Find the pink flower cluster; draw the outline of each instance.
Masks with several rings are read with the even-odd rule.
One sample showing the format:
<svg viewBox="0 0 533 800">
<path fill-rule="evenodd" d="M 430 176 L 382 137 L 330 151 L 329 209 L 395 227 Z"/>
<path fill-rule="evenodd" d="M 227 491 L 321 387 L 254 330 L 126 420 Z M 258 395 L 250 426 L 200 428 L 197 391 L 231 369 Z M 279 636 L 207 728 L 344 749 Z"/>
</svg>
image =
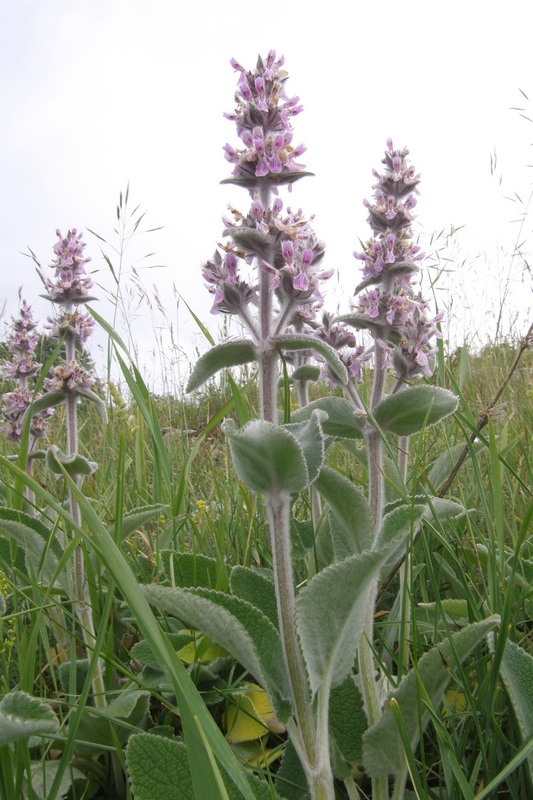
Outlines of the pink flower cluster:
<svg viewBox="0 0 533 800">
<path fill-rule="evenodd" d="M 289 99 L 283 88 L 288 75 L 283 69 L 284 57 L 277 59 L 275 51 L 270 51 L 266 59 L 258 58 L 255 71 L 247 71 L 233 59 L 231 64 L 240 73 L 235 98 L 238 106 L 233 114 L 225 114 L 226 118 L 236 123 L 238 135 L 244 145 L 244 149 L 236 149 L 227 143 L 224 148 L 225 156 L 234 166 L 232 182 L 248 186 L 257 186 L 257 178 L 267 178 L 272 184 L 291 183 L 304 168 L 296 161 L 305 151 L 304 145 L 293 148 L 292 141 L 291 118 L 302 110 L 297 97 Z"/>
<path fill-rule="evenodd" d="M 354 253 L 355 257 L 363 262 L 363 280 L 357 291 L 366 290 L 360 295 L 356 309 L 362 327 L 370 330 L 376 344 L 386 355 L 381 361 L 385 368 L 393 364 L 398 380 L 410 380 L 423 374 L 432 375 L 434 350 L 429 339 L 441 336 L 438 325 L 444 315 L 430 316 L 428 305 L 413 288 L 413 281 L 424 255 L 413 241 L 412 224 L 419 176 L 408 160 L 409 151 L 405 148 L 398 150 L 389 139 L 383 162 L 385 168 L 382 174 L 374 172 L 377 182 L 374 186 L 373 202 L 364 201 L 369 212 L 368 221 L 375 236 L 365 244 L 363 251 Z"/>
<path fill-rule="evenodd" d="M 303 316 L 312 316 L 324 301 L 319 287 L 321 282 L 331 277 L 333 271 L 322 270 L 320 266 L 326 248 L 318 238 L 311 224 L 312 219 L 307 219 L 300 208 L 296 212 L 289 208 L 284 213 L 282 200 L 277 196 L 271 208 L 264 208 L 258 197 L 254 199 L 249 213 L 245 216 L 232 208 L 232 219 L 224 218 L 225 232 L 232 240 L 223 257 L 218 250 L 213 259 L 204 264 L 203 273 L 208 289 L 216 298 L 211 312 L 239 313 L 244 304 L 257 304 L 257 284 L 252 285 L 241 279 L 239 269 L 257 258 L 261 269 L 271 274 L 270 289 L 275 291 L 282 307 L 296 306 Z"/>
<path fill-rule="evenodd" d="M 2 371 L 5 376 L 14 380 L 16 385 L 13 391 L 4 393 L 2 397 L 2 414 L 4 421 L 0 429 L 7 440 L 20 442 L 24 427 L 24 419 L 26 412 L 34 400 L 40 398 L 30 387 L 30 381 L 38 372 L 41 366 L 35 359 L 35 349 L 40 337 L 36 332 L 37 324 L 33 319 L 32 311 L 26 300 L 22 300 L 18 318 L 13 317 L 11 329 L 8 339 L 11 359 L 3 364 Z M 33 416 L 30 423 L 31 445 L 45 434 L 49 418 L 53 413 L 53 409 L 48 408 Z"/>
<path fill-rule="evenodd" d="M 93 285 L 85 270 L 85 265 L 91 260 L 84 255 L 85 244 L 80 233 L 74 227 L 64 238 L 60 231 L 55 231 L 59 239 L 53 247 L 56 258 L 50 266 L 55 272 L 54 279 L 42 278 L 48 293 L 47 298 L 56 303 L 68 306 L 87 302 L 95 298 L 89 296 L 89 290 Z"/>
</svg>

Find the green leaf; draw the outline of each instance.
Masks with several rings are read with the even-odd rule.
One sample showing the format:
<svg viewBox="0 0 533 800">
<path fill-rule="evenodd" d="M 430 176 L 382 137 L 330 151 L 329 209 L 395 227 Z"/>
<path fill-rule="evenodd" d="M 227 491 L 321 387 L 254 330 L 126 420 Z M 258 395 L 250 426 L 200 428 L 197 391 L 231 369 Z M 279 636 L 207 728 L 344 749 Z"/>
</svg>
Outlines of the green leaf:
<svg viewBox="0 0 533 800">
<path fill-rule="evenodd" d="M 310 800 L 310 796 L 306 777 L 298 756 L 289 738 L 286 743 L 282 763 L 276 775 L 276 790 L 279 796 L 285 800 Z"/>
<path fill-rule="evenodd" d="M 273 580 L 257 570 L 247 568 L 238 565 L 232 568 L 230 576 L 230 587 L 233 594 L 238 597 L 247 601 L 260 610 L 269 618 L 276 628 L 278 627 L 278 613 L 274 582 Z"/>
<path fill-rule="evenodd" d="M 32 762 L 31 767 L 31 783 L 32 795 L 28 792 L 25 796 L 35 796 L 40 800 L 48 800 L 51 787 L 56 777 L 57 772 L 61 769 L 61 764 L 59 760 L 44 760 L 37 762 Z M 70 766 L 68 770 L 60 778 L 57 790 L 56 797 L 63 797 L 68 796 L 69 791 L 74 781 L 82 781 L 85 786 L 87 782 L 87 776 L 80 769 Z"/>
<path fill-rule="evenodd" d="M 312 350 L 320 355 L 326 363 L 339 382 L 345 386 L 348 381 L 348 374 L 346 369 L 336 350 L 328 344 L 318 339 L 312 335 L 304 334 L 287 334 L 273 337 L 270 341 L 282 351 L 301 351 Z"/>
<path fill-rule="evenodd" d="M 89 389 L 85 388 L 80 388 L 75 391 L 77 395 L 86 399 L 96 405 L 101 417 L 104 422 L 107 422 L 107 410 L 106 406 L 104 402 L 96 393 Z"/>
<path fill-rule="evenodd" d="M 239 339 L 223 343 L 214 347 L 200 358 L 193 369 L 186 388 L 187 393 L 198 388 L 221 369 L 251 362 L 256 358 L 255 346 L 251 340 Z"/>
<path fill-rule="evenodd" d="M 272 236 L 262 233 L 255 228 L 237 227 L 231 227 L 224 229 L 223 235 L 232 238 L 235 243 L 248 255 L 257 256 L 268 261 L 273 241 Z"/>
<path fill-rule="evenodd" d="M 309 675 L 313 695 L 320 689 L 325 692 L 342 683 L 351 670 L 365 623 L 367 611 L 375 582 L 383 565 L 388 558 L 392 546 L 352 556 L 323 570 L 312 578 L 296 599 L 296 622 Z"/>
<path fill-rule="evenodd" d="M 47 392 L 39 398 L 35 399 L 26 411 L 24 416 L 28 415 L 33 416 L 49 408 L 55 407 L 65 401 L 65 392 L 58 390 Z"/>
<path fill-rule="evenodd" d="M 136 800 L 200 800 L 195 793 L 191 778 L 188 753 L 183 743 L 165 736 L 155 735 L 151 732 L 134 734 L 129 740 L 126 752 L 126 761 L 133 794 Z M 246 777 L 252 796 L 257 800 L 272 800 L 273 796 L 272 791 L 268 784 L 251 775 Z M 215 800 L 241 800 L 242 796 L 226 776 L 219 773 L 219 791 Z"/>
<path fill-rule="evenodd" d="M 514 713 L 524 741 L 533 736 L 533 657 L 522 648 L 507 640 L 500 668 L 500 673 L 507 693 L 512 705 Z M 530 752 L 527 760 L 530 776 L 533 781 L 533 753 Z"/>
<path fill-rule="evenodd" d="M 290 693 L 288 679 L 285 670 L 281 641 L 278 631 L 265 614 L 250 603 L 237 597 L 206 589 L 184 589 L 151 585 L 142 587 L 149 602 L 160 610 L 177 617 L 188 625 L 206 633 L 239 661 L 263 687 L 268 693 L 279 720 L 285 723 L 291 714 Z"/>
<path fill-rule="evenodd" d="M 106 706 L 96 711 L 89 706 L 85 707 L 79 724 L 77 737 L 80 741 L 76 746 L 76 752 L 83 755 L 93 756 L 95 752 L 94 744 L 106 748 L 115 748 L 117 739 L 122 743 L 131 733 L 132 727 L 140 727 L 147 719 L 150 694 L 148 691 L 135 690 L 122 692 Z"/>
<path fill-rule="evenodd" d="M 93 474 L 98 468 L 98 463 L 90 461 L 84 457 L 78 454 L 64 454 L 57 446 L 53 445 L 47 450 L 46 456 L 47 466 L 53 474 L 63 475 L 65 470 L 74 480 L 79 476 L 87 476 Z"/>
<path fill-rule="evenodd" d="M 283 427 L 294 435 L 302 449 L 306 464 L 308 476 L 308 484 L 312 484 L 318 476 L 323 465 L 325 456 L 325 446 L 321 423 L 327 415 L 324 411 L 314 410 L 309 419 L 303 422 L 294 422 Z"/>
<path fill-rule="evenodd" d="M 373 536 L 373 527 L 371 515 L 367 500 L 361 491 L 350 481 L 335 470 L 326 466 L 321 471 L 319 476 L 313 485 L 328 504 L 335 521 L 331 531 L 333 545 L 338 558 L 362 552 L 371 547 Z"/>
<path fill-rule="evenodd" d="M 300 491 L 309 484 L 309 475 L 303 449 L 293 434 L 286 428 L 261 420 L 253 420 L 238 431 L 233 420 L 226 420 L 222 427 L 223 432 L 228 436 L 230 448 L 236 471 L 240 479 L 254 492 L 265 494 L 271 491 L 284 490 L 291 493 Z"/>
<path fill-rule="evenodd" d="M 340 323 L 349 325 L 358 329 L 368 329 L 379 330 L 388 327 L 388 323 L 377 321 L 368 317 L 368 316 L 353 313 L 349 314 L 343 315 L 334 319 L 334 323 Z"/>
<path fill-rule="evenodd" d="M 348 766 L 348 774 L 351 774 L 353 767 L 362 765 L 362 737 L 367 728 L 367 721 L 363 706 L 363 701 L 361 693 L 351 674 L 342 684 L 332 690 L 330 697 L 329 719 L 330 737 L 335 742 L 338 755 Z M 339 774 L 338 777 L 346 777 Z"/>
<path fill-rule="evenodd" d="M 305 364 L 294 369 L 291 375 L 291 381 L 295 382 L 298 381 L 317 381 L 319 378 L 322 370 L 317 366 Z"/>
<path fill-rule="evenodd" d="M 422 519 L 427 510 L 427 506 L 422 504 L 411 505 L 407 504 L 395 508 L 391 511 L 385 514 L 379 531 L 377 537 L 377 541 L 381 543 L 395 542 L 401 547 L 404 541 L 415 532 L 417 523 Z M 390 554 L 389 560 L 398 558 L 398 545 Z"/>
<path fill-rule="evenodd" d="M 155 517 L 168 512 L 169 506 L 161 503 L 157 503 L 136 508 L 126 513 L 122 517 L 120 527 L 121 540 L 123 541 L 130 537 L 136 530 Z M 108 529 L 111 536 L 114 540 L 115 530 L 115 525 L 111 524 Z"/>
<path fill-rule="evenodd" d="M 207 588 L 217 588 L 218 567 L 216 559 L 196 553 L 185 553 L 172 550 L 163 550 L 161 556 L 165 576 L 170 580 L 172 585 L 184 588 L 202 587 Z"/>
<path fill-rule="evenodd" d="M 299 422 L 309 418 L 314 411 L 321 410 L 326 412 L 328 418 L 321 420 L 322 429 L 325 434 L 336 439 L 362 439 L 366 416 L 362 416 L 356 411 L 351 403 L 344 398 L 334 397 L 326 397 L 312 402 L 292 414 L 291 418 L 293 422 Z"/>
<path fill-rule="evenodd" d="M 179 798 L 185 800 L 195 800 L 186 746 L 182 742 L 146 733 L 139 733 L 131 736 L 126 749 L 126 761 L 131 782 L 133 796 L 138 800 L 175 800 Z"/>
<path fill-rule="evenodd" d="M 499 616 L 495 615 L 466 627 L 443 641 L 423 655 L 419 661 L 416 670 L 409 673 L 397 689 L 389 695 L 396 700 L 411 744 L 411 749 L 415 751 L 420 737 L 428 723 L 430 715 L 421 699 L 418 681 L 422 684 L 434 707 L 439 706 L 448 684 L 452 677 L 452 670 L 460 665 L 464 660 L 486 637 L 500 622 Z M 405 756 L 400 733 L 390 706 L 386 704 L 383 715 L 379 722 L 367 731 L 363 738 L 363 751 L 365 771 L 372 777 L 376 777 L 400 773 L 405 765 Z"/>
<path fill-rule="evenodd" d="M 458 404 L 458 398 L 451 392 L 443 388 L 424 385 L 408 388 L 388 397 L 376 406 L 374 410 L 374 417 L 383 432 L 389 432 L 401 436 L 411 435 L 430 425 L 434 424 L 454 412 Z"/>
<path fill-rule="evenodd" d="M 163 670 L 156 655 L 154 654 L 152 649 L 146 640 L 141 640 L 133 645 L 130 652 L 132 658 L 153 669 L 162 672 Z M 185 632 L 183 633 L 166 633 L 167 637 L 175 653 L 194 640 L 195 636 L 194 632 Z"/>
<path fill-rule="evenodd" d="M 62 547 L 52 531 L 47 528 L 40 520 L 24 512 L 0 507 L 0 531 L 16 542 L 21 547 L 25 559 L 27 572 L 31 575 L 35 575 L 43 585 L 49 585 L 58 578 L 58 566 L 63 554 Z"/>
<path fill-rule="evenodd" d="M 50 706 L 39 699 L 33 697 L 22 691 L 7 693 L 0 702 L 0 747 L 30 736 L 56 733 L 60 727 L 56 716 Z"/>
</svg>

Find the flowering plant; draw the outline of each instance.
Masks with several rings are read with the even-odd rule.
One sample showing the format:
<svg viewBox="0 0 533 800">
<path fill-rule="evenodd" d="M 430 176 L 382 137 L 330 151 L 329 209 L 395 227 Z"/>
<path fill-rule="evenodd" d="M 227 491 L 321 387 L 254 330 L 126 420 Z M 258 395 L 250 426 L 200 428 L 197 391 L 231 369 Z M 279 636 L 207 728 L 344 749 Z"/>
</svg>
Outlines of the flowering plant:
<svg viewBox="0 0 533 800">
<path fill-rule="evenodd" d="M 225 145 L 225 156 L 235 168 L 228 181 L 249 190 L 251 209 L 223 221 L 227 241 L 203 267 L 203 277 L 214 300 L 212 312 L 236 315 L 247 334 L 217 346 L 200 358 L 187 385 L 191 392 L 222 368 L 255 361 L 259 370 L 260 418 L 239 429 L 230 419 L 223 426 L 238 475 L 252 491 L 265 496 L 273 563 L 271 574 L 235 567 L 229 596 L 212 590 L 148 586 L 144 589 L 152 605 L 208 633 L 239 660 L 268 693 L 279 724 L 285 726 L 289 739 L 278 778 L 281 795 L 284 781 L 298 781 L 298 769 L 304 774 L 312 800 L 333 800 L 335 779 L 342 780 L 350 797 L 359 796 L 352 774 L 362 768 L 372 779 L 374 800 L 388 798 L 389 775 L 394 776 L 394 797 L 402 797 L 407 770 L 402 743 L 383 690 L 383 682 L 373 648 L 373 620 L 378 587 L 382 575 L 407 548 L 424 517 L 462 513 L 459 504 L 429 496 L 411 497 L 407 485 L 407 438 L 455 411 L 457 400 L 450 392 L 429 385 L 411 386 L 412 379 L 430 374 L 440 315 L 432 318 L 413 283 L 423 256 L 413 239 L 411 227 L 418 177 L 404 151 L 387 142 L 383 174 L 375 173 L 374 202 L 366 203 L 373 236 L 356 255 L 364 269 L 357 291 L 359 298 L 350 312 L 335 319 L 328 312 L 317 318 L 323 303 L 322 284 L 333 274 L 322 266 L 326 248 L 311 227 L 313 217 L 283 206 L 279 191 L 309 174 L 298 161 L 305 148 L 293 146 L 292 119 L 302 110 L 298 97 L 287 98 L 285 62 L 271 51 L 251 72 L 232 61 L 238 76 L 235 113 L 225 116 L 235 122 L 242 149 Z M 295 585 L 291 549 L 293 503 L 300 494 L 310 493 L 313 516 L 315 568 L 298 591 Z M 369 483 L 367 496 L 327 463 L 328 448 L 335 440 L 348 446 L 357 441 L 365 444 Z M 280 361 L 293 364 L 292 381 L 297 386 L 301 409 L 281 417 L 278 408 Z M 460 632 L 453 642 L 454 655 L 461 660 L 497 622 L 493 619 Z M 344 388 L 346 397 L 326 397 L 309 403 L 308 383 L 322 373 Z M 438 700 L 447 682 L 432 653 L 426 665 L 419 663 L 419 677 L 438 674 L 432 698 Z M 404 713 L 412 699 L 414 674 L 391 687 L 392 696 Z M 371 362 L 374 380 L 369 403 L 358 389 L 364 366 Z M 407 724 L 412 742 L 421 732 L 413 719 Z M 371 341 L 357 343 L 354 328 L 366 331 Z M 347 713 L 352 724 L 338 727 L 334 719 Z"/>
</svg>

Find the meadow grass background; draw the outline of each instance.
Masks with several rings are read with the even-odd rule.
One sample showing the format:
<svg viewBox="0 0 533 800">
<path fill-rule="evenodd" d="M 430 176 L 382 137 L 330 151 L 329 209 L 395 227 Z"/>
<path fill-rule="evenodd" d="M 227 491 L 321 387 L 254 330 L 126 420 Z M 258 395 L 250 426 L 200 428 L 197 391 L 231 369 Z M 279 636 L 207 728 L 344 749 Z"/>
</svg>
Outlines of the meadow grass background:
<svg viewBox="0 0 533 800">
<path fill-rule="evenodd" d="M 433 382 L 459 393 L 460 405 L 456 415 L 412 438 L 409 465 L 411 486 L 427 486 L 436 457 L 449 452 L 451 460 L 467 445 L 470 453 L 447 492 L 470 512 L 463 517 L 426 525 L 406 566 L 413 614 L 408 641 L 391 642 L 389 619 L 398 585 L 394 574 L 379 598 L 376 647 L 384 669 L 398 675 L 407 656 L 415 663 L 431 645 L 460 625 L 458 614 L 474 621 L 499 613 L 508 638 L 533 656 L 533 544 L 531 540 L 533 472 L 533 352 L 526 348 L 498 403 L 492 410 L 473 447 L 468 441 L 509 374 L 521 343 L 511 340 L 487 344 L 473 354 L 465 347 L 447 354 L 441 346 Z M 227 589 L 230 568 L 235 564 L 268 568 L 272 562 L 263 504 L 236 478 L 218 422 L 231 415 L 241 424 L 257 416 L 257 396 L 253 368 L 223 375 L 189 397 L 181 389 L 153 396 L 131 366 L 127 364 L 119 385 L 100 380 L 98 391 L 107 401 L 109 419 L 105 425 L 92 404 L 83 404 L 80 413 L 81 454 L 100 465 L 98 471 L 84 482 L 84 492 L 95 513 L 107 525 L 136 507 L 160 503 L 166 507 L 157 516 L 118 543 L 138 583 L 156 582 L 162 577 L 162 551 L 187 552 L 216 559 L 216 588 Z M 17 688 L 51 702 L 63 723 L 59 740 L 50 740 L 40 756 L 54 761 L 60 752 L 83 777 L 72 781 L 68 797 L 132 797 L 125 771 L 123 743 L 81 745 L 74 726 L 65 724 L 87 700 L 80 687 L 67 693 L 57 649 L 46 624 L 52 609 L 62 600 L 30 577 L 13 542 L 1 539 L 0 587 L 7 603 L 0 636 L 0 695 Z M 505 642 L 502 638 L 499 651 L 480 647 L 465 669 L 453 674 L 450 690 L 415 755 L 418 778 L 412 777 L 412 788 L 428 799 L 473 797 L 504 771 L 523 743 L 523 736 L 496 670 Z M 143 636 L 119 589 L 93 554 L 88 560 L 91 596 L 106 663 L 109 691 L 118 693 L 124 685 L 146 685 L 152 693 L 151 716 L 155 724 L 170 724 L 178 735 L 181 731 L 179 716 L 160 687 L 150 682 L 130 650 Z M 211 685 L 196 663 L 188 667 L 217 724 L 227 736 L 227 710 L 245 677 L 237 664 L 228 665 L 218 686 Z M 32 750 L 21 741 L 4 767 L 13 779 L 2 784 L 5 798 L 38 797 L 26 779 L 31 769 Z M 271 734 L 234 750 L 244 762 L 256 760 L 256 769 L 268 776 L 284 747 L 284 736 Z M 489 796 L 524 800 L 531 795 L 530 777 L 524 761 Z M 365 486 L 365 466 L 359 457 L 336 444 L 329 460 L 358 485 Z M 58 503 L 65 502 L 64 488 L 36 461 L 34 477 Z M 64 414 L 60 407 L 53 419 L 47 442 L 64 442 Z M 305 581 L 314 565 L 296 548 L 295 569 L 299 581 Z M 73 651 L 81 658 L 74 615 L 65 604 Z M 310 518 L 307 500 L 302 496 L 297 513 L 302 522 Z M 2 477 L 9 503 L 13 480 L 4 470 Z M 5 456 L 17 453 L 10 444 L 0 439 L 0 450 Z M 318 394 L 334 391 L 322 385 L 312 390 Z"/>
</svg>

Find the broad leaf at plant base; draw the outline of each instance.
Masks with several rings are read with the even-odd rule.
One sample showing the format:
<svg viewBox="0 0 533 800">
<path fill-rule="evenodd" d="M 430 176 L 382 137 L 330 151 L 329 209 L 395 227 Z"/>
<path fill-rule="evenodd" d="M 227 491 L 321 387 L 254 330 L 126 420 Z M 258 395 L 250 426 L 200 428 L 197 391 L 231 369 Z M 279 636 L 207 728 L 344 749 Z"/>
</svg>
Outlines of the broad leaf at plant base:
<svg viewBox="0 0 533 800">
<path fill-rule="evenodd" d="M 22 691 L 7 693 L 0 702 L 0 747 L 30 736 L 38 736 L 44 734 L 55 734 L 59 728 L 59 722 L 51 707 L 39 699 L 33 697 Z"/>
<path fill-rule="evenodd" d="M 322 688 L 326 692 L 342 683 L 351 671 L 366 619 L 366 615 L 375 582 L 383 566 L 401 543 L 396 540 L 379 549 L 352 556 L 323 570 L 312 579 L 296 598 L 296 620 L 313 695 Z"/>
<path fill-rule="evenodd" d="M 504 685 L 510 700 L 524 741 L 533 736 L 533 657 L 522 648 L 510 641 L 506 641 L 500 672 Z M 527 761 L 531 779 L 533 780 L 533 754 L 530 754 Z"/>
<path fill-rule="evenodd" d="M 268 693 L 280 722 L 286 722 L 292 711 L 290 695 L 279 633 L 267 616 L 248 602 L 229 595 L 204 589 L 183 589 L 149 585 L 142 587 L 149 602 L 160 610 L 176 616 L 187 624 L 206 633 L 226 650 L 250 672 Z"/>
<path fill-rule="evenodd" d="M 487 636 L 500 622 L 500 617 L 496 615 L 468 626 L 444 640 L 423 655 L 417 664 L 417 668 L 408 674 L 397 689 L 392 691 L 389 699 L 394 698 L 400 711 L 413 751 L 415 750 L 420 738 L 428 723 L 430 716 L 419 697 L 418 680 L 420 681 L 435 707 L 440 704 L 452 675 L 453 669 L 465 659 Z M 405 765 L 405 756 L 400 733 L 390 706 L 386 703 L 383 715 L 379 722 L 367 731 L 363 738 L 363 751 L 365 771 L 372 777 L 377 777 L 401 773 Z"/>
<path fill-rule="evenodd" d="M 274 582 L 273 579 L 256 570 L 237 565 L 232 570 L 230 576 L 230 587 L 233 594 L 238 597 L 249 602 L 264 613 L 277 628 L 278 626 L 278 613 Z"/>
</svg>

